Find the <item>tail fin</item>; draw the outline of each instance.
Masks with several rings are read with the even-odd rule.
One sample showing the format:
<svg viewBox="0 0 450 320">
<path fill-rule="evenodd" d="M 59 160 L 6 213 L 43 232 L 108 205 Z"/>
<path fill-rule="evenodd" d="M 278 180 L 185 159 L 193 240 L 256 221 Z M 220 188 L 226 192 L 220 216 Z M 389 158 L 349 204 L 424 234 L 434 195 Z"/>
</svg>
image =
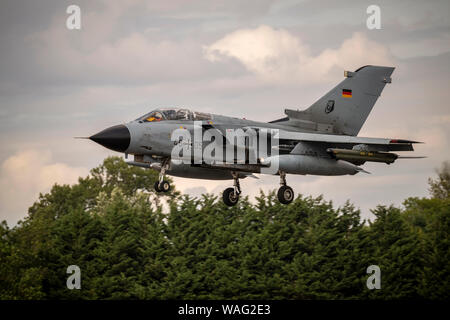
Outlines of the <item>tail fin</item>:
<svg viewBox="0 0 450 320">
<path fill-rule="evenodd" d="M 371 66 L 365 66 L 358 69 L 354 72 L 345 72 L 346 79 L 344 80 L 307 109 L 303 111 L 286 110 L 286 113 L 294 124 L 296 121 L 316 123 L 318 128 L 323 127 L 328 128 L 330 132 L 337 134 L 342 134 L 356 136 L 359 132 L 364 123 L 386 84 L 391 82 L 391 75 L 395 68 L 393 67 Z"/>
</svg>

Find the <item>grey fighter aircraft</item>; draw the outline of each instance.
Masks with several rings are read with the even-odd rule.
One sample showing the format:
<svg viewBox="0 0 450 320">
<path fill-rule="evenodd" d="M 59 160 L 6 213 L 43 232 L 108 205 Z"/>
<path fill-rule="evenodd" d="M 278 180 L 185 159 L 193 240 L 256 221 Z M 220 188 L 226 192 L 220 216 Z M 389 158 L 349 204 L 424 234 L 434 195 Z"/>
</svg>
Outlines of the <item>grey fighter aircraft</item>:
<svg viewBox="0 0 450 320">
<path fill-rule="evenodd" d="M 386 84 L 390 82 L 394 67 L 373 66 L 369 65 L 360 68 L 353 72 L 345 71 L 343 81 L 305 110 L 285 110 L 286 117 L 268 122 L 261 122 L 193 111 L 187 109 L 169 108 L 156 109 L 133 121 L 108 128 L 88 138 L 103 146 L 115 151 L 134 156 L 127 164 L 158 170 L 160 174 L 155 186 L 156 192 L 166 192 L 170 190 L 170 184 L 164 179 L 165 175 L 169 175 L 195 179 L 234 180 L 234 186 L 226 189 L 223 193 L 223 201 L 230 206 L 237 204 L 241 191 L 239 179 L 263 173 L 279 175 L 281 186 L 278 191 L 278 198 L 281 203 L 288 204 L 294 199 L 294 191 L 286 184 L 286 174 L 317 175 L 333 176 L 338 175 L 353 175 L 360 172 L 367 172 L 359 166 L 367 162 L 378 162 L 390 164 L 399 158 L 420 158 L 418 157 L 403 157 L 391 151 L 413 151 L 413 144 L 419 142 L 399 139 L 357 137 L 361 128 Z M 185 130 L 188 134 L 174 135 L 179 130 Z M 206 154 L 207 149 L 212 152 Z"/>
</svg>

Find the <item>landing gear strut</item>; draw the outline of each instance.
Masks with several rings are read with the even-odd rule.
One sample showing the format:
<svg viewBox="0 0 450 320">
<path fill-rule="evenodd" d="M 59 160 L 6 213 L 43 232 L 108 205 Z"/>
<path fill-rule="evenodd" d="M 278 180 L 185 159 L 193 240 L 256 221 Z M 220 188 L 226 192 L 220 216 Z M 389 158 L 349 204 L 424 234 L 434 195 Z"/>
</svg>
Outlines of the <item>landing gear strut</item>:
<svg viewBox="0 0 450 320">
<path fill-rule="evenodd" d="M 241 194 L 241 190 L 239 182 L 238 174 L 236 172 L 232 172 L 232 174 L 234 181 L 234 187 L 225 189 L 223 193 L 223 199 L 224 203 L 228 206 L 232 206 L 236 205 L 239 199 L 239 195 Z"/>
<path fill-rule="evenodd" d="M 280 183 L 281 187 L 279 189 L 277 194 L 279 202 L 283 204 L 288 204 L 292 202 L 295 196 L 294 192 L 292 188 L 286 185 L 286 176 L 285 172 L 281 171 L 279 172 L 280 178 Z"/>
<path fill-rule="evenodd" d="M 169 182 L 165 180 L 164 179 L 166 170 L 168 169 L 168 166 L 170 159 L 164 159 L 161 163 L 161 170 L 159 174 L 159 178 L 157 182 L 156 180 L 154 187 L 157 193 L 158 192 L 166 192 L 170 191 L 171 187 Z"/>
</svg>

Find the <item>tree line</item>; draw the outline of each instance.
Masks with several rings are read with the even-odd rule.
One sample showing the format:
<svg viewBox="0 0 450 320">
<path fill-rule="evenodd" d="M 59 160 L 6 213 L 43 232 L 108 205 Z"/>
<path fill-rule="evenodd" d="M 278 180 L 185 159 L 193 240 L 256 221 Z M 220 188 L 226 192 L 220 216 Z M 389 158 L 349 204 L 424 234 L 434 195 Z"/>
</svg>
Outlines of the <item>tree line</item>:
<svg viewBox="0 0 450 320">
<path fill-rule="evenodd" d="M 290 205 L 279 205 L 274 192 L 260 194 L 253 205 L 245 198 L 234 207 L 227 207 L 213 195 L 207 194 L 195 199 L 174 190 L 163 196 L 154 194 L 153 187 L 158 175 L 153 171 L 129 166 L 118 157 L 110 157 L 74 185 L 54 185 L 49 193 L 44 194 L 29 208 L 28 215 L 11 229 L 4 220 L 0 225 L 0 299 L 438 299 L 450 299 L 449 235 L 450 219 L 450 166 L 446 162 L 436 178 L 429 180 L 430 196 L 425 198 L 412 197 L 405 200 L 402 207 L 378 206 L 372 210 L 375 217 L 373 221 L 361 220 L 360 211 L 349 202 L 337 208 L 323 198 L 301 195 Z M 69 265 L 78 265 L 81 271 L 81 289 L 69 290 L 66 285 Z M 369 290 L 366 285 L 369 275 L 366 271 L 369 265 L 378 265 L 381 272 L 381 289 Z"/>
</svg>

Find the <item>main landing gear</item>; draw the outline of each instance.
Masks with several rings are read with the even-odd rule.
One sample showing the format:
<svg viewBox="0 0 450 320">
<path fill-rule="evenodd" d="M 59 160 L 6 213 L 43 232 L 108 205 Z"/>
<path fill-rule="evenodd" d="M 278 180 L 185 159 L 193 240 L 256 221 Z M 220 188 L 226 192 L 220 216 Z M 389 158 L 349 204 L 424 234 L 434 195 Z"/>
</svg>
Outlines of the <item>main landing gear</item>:
<svg viewBox="0 0 450 320">
<path fill-rule="evenodd" d="M 154 187 L 155 191 L 158 192 L 169 192 L 171 188 L 170 184 L 168 181 L 164 180 L 166 169 L 167 171 L 169 161 L 171 161 L 168 159 L 166 159 L 162 161 L 161 166 L 161 170 L 160 172 L 158 181 L 155 182 Z"/>
<path fill-rule="evenodd" d="M 292 188 L 286 185 L 286 174 L 281 171 L 279 172 L 280 176 L 280 183 L 281 187 L 279 188 L 277 193 L 278 199 L 282 204 L 288 204 L 292 202 L 295 196 L 294 192 Z"/>
<path fill-rule="evenodd" d="M 239 199 L 239 195 L 241 194 L 240 184 L 239 183 L 238 175 L 236 172 L 232 172 L 232 174 L 234 181 L 234 187 L 225 189 L 223 193 L 223 199 L 224 203 L 228 206 L 232 206 L 236 205 Z"/>
<path fill-rule="evenodd" d="M 224 203 L 228 206 L 232 206 L 236 205 L 239 199 L 239 195 L 241 194 L 241 190 L 239 182 L 238 175 L 236 172 L 231 172 L 234 180 L 234 187 L 231 187 L 224 190 L 223 195 L 223 199 Z M 293 189 L 286 184 L 286 174 L 281 171 L 279 172 L 280 178 L 280 183 L 281 187 L 279 189 L 277 193 L 278 199 L 282 204 L 288 204 L 292 202 L 295 196 Z"/>
</svg>

